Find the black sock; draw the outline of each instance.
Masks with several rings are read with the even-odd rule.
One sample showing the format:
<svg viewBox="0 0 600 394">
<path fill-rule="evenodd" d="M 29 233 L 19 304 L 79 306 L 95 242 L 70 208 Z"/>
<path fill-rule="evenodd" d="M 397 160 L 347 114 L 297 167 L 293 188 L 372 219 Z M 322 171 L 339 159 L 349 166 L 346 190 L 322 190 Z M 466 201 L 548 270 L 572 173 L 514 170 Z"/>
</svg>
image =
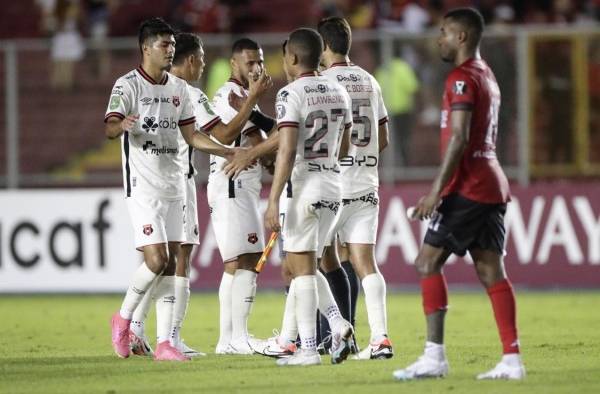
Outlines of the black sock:
<svg viewBox="0 0 600 394">
<path fill-rule="evenodd" d="M 343 318 L 350 321 L 351 317 L 350 292 L 350 286 L 347 274 L 344 269 L 340 268 L 324 274 L 327 280 L 336 302 Z"/>
<path fill-rule="evenodd" d="M 350 261 L 345 261 L 340 264 L 346 273 L 348 278 L 350 289 L 350 319 L 348 319 L 353 326 L 355 326 L 356 312 L 356 308 L 357 300 L 360 288 L 360 282 L 354 270 Z"/>
</svg>

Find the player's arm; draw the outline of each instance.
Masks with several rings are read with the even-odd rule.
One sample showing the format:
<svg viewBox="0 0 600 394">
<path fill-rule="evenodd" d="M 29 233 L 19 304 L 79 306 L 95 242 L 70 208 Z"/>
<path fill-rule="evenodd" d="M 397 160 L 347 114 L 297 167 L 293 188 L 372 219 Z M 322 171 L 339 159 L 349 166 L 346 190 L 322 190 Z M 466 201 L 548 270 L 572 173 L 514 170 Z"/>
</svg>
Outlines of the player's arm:
<svg viewBox="0 0 600 394">
<path fill-rule="evenodd" d="M 233 153 L 232 149 L 228 148 L 213 141 L 204 133 L 196 131 L 193 123 L 190 124 L 179 126 L 186 143 L 199 150 L 208 154 L 224 157 L 229 157 Z"/>
<path fill-rule="evenodd" d="M 342 138 L 340 147 L 339 158 L 347 156 L 349 151 L 350 145 L 350 136 L 352 127 L 352 123 L 351 122 L 346 124 L 342 135 Z"/>
<path fill-rule="evenodd" d="M 379 152 L 382 152 L 389 144 L 389 132 L 387 119 L 386 121 L 382 123 L 380 119 L 378 130 L 378 134 Z"/>
<path fill-rule="evenodd" d="M 440 169 L 432 185 L 431 190 L 428 195 L 422 198 L 417 205 L 413 216 L 421 219 L 431 217 L 439 202 L 441 193 L 448 182 L 454 173 L 468 144 L 470 132 L 470 127 L 472 114 L 472 110 L 465 110 L 464 109 L 451 111 L 451 123 L 452 135 L 442 161 Z"/>
<path fill-rule="evenodd" d="M 275 119 L 268 116 L 256 109 L 253 109 L 249 117 L 249 121 L 250 121 L 259 128 L 264 131 L 269 135 L 277 130 L 277 123 Z M 244 95 L 239 97 L 233 90 L 229 94 L 228 99 L 229 105 L 237 111 L 239 112 L 247 97 Z"/>
<path fill-rule="evenodd" d="M 249 95 L 243 103 L 238 112 L 228 124 L 220 122 L 210 130 L 211 135 L 220 142 L 225 145 L 231 145 L 239 135 L 243 127 L 249 119 L 252 111 L 258 102 L 259 98 L 269 89 L 272 84 L 270 76 L 264 73 L 255 82 L 251 77 L 249 80 Z"/>
<path fill-rule="evenodd" d="M 239 152 L 235 156 L 231 161 L 224 166 L 224 171 L 227 177 L 235 177 L 241 173 L 241 172 L 249 167 L 258 159 L 273 153 L 277 151 L 280 139 L 280 132 L 276 131 L 269 135 L 269 136 L 265 141 L 254 146 L 250 149 Z"/>
<path fill-rule="evenodd" d="M 116 116 L 111 116 L 106 120 L 105 125 L 105 135 L 110 139 L 114 139 L 119 137 L 126 131 L 130 131 L 134 125 L 137 120 L 139 119 L 139 115 L 129 115 L 122 119 Z"/>
<path fill-rule="evenodd" d="M 286 183 L 291 175 L 295 159 L 298 134 L 298 127 L 284 126 L 279 131 L 279 147 L 276 161 L 273 181 L 268 200 L 268 206 L 265 215 L 265 224 L 267 228 L 273 231 L 280 231 L 281 227 L 279 221 L 279 199 Z"/>
</svg>

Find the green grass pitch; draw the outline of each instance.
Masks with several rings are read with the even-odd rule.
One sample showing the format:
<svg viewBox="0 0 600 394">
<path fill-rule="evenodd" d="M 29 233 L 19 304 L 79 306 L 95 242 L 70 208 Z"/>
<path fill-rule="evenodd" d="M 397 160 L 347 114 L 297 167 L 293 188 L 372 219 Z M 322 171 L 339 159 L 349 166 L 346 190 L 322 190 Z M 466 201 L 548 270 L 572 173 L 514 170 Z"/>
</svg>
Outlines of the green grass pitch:
<svg viewBox="0 0 600 394">
<path fill-rule="evenodd" d="M 323 365 L 314 367 L 277 367 L 273 359 L 260 356 L 218 356 L 212 355 L 186 363 L 156 362 L 135 356 L 123 361 L 115 356 L 110 345 L 109 316 L 120 306 L 121 296 L 0 296 L 0 314 L 2 333 L 0 340 L 0 393 L 122 393 L 197 392 L 284 393 L 292 392 L 321 393 L 402 393 L 600 393 L 600 292 L 518 292 L 519 329 L 528 376 L 524 382 L 476 381 L 474 375 L 492 367 L 500 359 L 500 346 L 488 299 L 484 292 L 463 293 L 451 291 L 446 340 L 451 372 L 446 379 L 411 382 L 394 382 L 391 371 L 413 361 L 422 352 L 424 325 L 419 295 L 415 293 L 388 293 L 389 331 L 397 354 L 392 360 L 359 362 L 349 360 L 341 365 L 329 365 L 329 357 L 323 357 Z M 193 347 L 212 353 L 218 336 L 218 303 L 216 293 L 193 294 L 183 332 L 184 340 Z M 285 296 L 275 292 L 258 293 L 250 323 L 250 331 L 258 337 L 269 337 L 272 329 L 280 326 Z M 362 345 L 367 340 L 368 333 L 364 303 L 360 298 L 357 334 Z M 154 334 L 154 312 L 148 323 L 148 332 Z"/>
</svg>

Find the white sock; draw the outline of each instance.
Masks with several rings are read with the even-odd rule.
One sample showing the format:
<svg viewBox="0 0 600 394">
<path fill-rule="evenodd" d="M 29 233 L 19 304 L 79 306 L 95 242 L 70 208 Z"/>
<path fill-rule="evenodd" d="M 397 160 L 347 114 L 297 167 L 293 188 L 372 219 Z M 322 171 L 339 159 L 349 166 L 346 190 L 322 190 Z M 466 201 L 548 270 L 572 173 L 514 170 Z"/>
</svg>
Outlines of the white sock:
<svg viewBox="0 0 600 394">
<path fill-rule="evenodd" d="M 362 286 L 364 290 L 366 307 L 367 311 L 369 325 L 371 330 L 371 341 L 377 340 L 387 335 L 386 297 L 386 285 L 383 276 L 377 272 L 364 277 L 362 281 Z"/>
<path fill-rule="evenodd" d="M 428 357 L 438 361 L 442 361 L 446 359 L 445 353 L 445 349 L 443 344 L 438 344 L 433 342 L 427 341 L 426 342 L 425 348 L 424 352 Z"/>
<path fill-rule="evenodd" d="M 136 271 L 134 274 L 121 307 L 120 312 L 121 317 L 130 321 L 134 312 L 134 311 L 152 284 L 157 275 L 149 269 L 144 262 Z"/>
<path fill-rule="evenodd" d="M 174 288 L 175 302 L 174 306 L 171 336 L 171 341 L 176 344 L 176 343 L 180 342 L 180 332 L 186 313 L 190 296 L 190 287 L 188 277 L 174 276 Z"/>
<path fill-rule="evenodd" d="M 279 344 L 286 344 L 289 342 L 295 342 L 297 338 L 298 334 L 298 325 L 297 325 L 295 309 L 296 308 L 295 291 L 295 280 L 292 280 L 290 284 L 286 300 L 281 330 L 279 337 Z"/>
<path fill-rule="evenodd" d="M 510 366 L 517 367 L 522 365 L 522 361 L 521 356 L 519 353 L 511 353 L 509 354 L 503 354 L 502 359 L 501 361 L 506 364 Z"/>
<path fill-rule="evenodd" d="M 231 340 L 232 326 L 232 314 L 231 310 L 232 302 L 232 284 L 234 276 L 228 273 L 224 272 L 220 283 L 219 290 L 220 318 L 220 330 L 219 345 L 227 346 Z"/>
<path fill-rule="evenodd" d="M 154 280 L 144 296 L 141 301 L 136 308 L 132 316 L 132 320 L 130 325 L 130 329 L 139 337 L 145 336 L 144 325 L 150 308 L 154 299 L 157 280 Z"/>
<path fill-rule="evenodd" d="M 231 335 L 232 339 L 244 338 L 248 338 L 247 322 L 254 300 L 256 292 L 256 283 L 257 273 L 243 269 L 237 269 L 233 277 L 231 288 L 231 295 L 232 305 L 231 309 L 232 333 Z"/>
<path fill-rule="evenodd" d="M 295 284 L 296 314 L 298 329 L 300 336 L 302 348 L 308 350 L 315 350 L 317 345 L 316 330 L 316 315 L 318 302 L 317 285 L 315 275 L 305 275 L 294 278 Z"/>
<path fill-rule="evenodd" d="M 336 331 L 343 320 L 340 312 L 327 280 L 321 272 L 317 270 L 316 275 L 316 279 L 318 295 L 318 308 L 321 314 L 323 314 L 327 319 L 330 325 L 332 331 Z"/>
<path fill-rule="evenodd" d="M 155 295 L 156 299 L 156 312 L 157 324 L 156 328 L 157 336 L 157 344 L 170 339 L 173 317 L 173 312 L 175 301 L 174 289 L 175 280 L 175 276 L 161 276 L 158 280 L 156 286 L 156 291 Z"/>
</svg>

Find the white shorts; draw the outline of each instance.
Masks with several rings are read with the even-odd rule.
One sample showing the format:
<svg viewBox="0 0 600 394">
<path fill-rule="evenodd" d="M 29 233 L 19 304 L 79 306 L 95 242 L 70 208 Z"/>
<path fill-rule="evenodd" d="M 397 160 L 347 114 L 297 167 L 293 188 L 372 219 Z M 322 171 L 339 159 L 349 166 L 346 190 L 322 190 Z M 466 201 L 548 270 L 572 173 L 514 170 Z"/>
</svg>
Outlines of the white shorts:
<svg viewBox="0 0 600 394">
<path fill-rule="evenodd" d="M 183 244 L 200 244 L 198 221 L 197 196 L 196 184 L 194 178 L 191 177 L 186 179 L 186 195 L 184 217 L 183 216 L 184 232 L 185 238 Z"/>
<path fill-rule="evenodd" d="M 135 247 L 139 249 L 144 246 L 169 242 L 183 242 L 185 238 L 183 222 L 184 210 L 184 199 L 174 200 L 170 200 L 137 196 L 126 198 L 126 203 L 134 231 Z"/>
<path fill-rule="evenodd" d="M 212 225 L 217 243 L 223 262 L 235 261 L 241 254 L 256 253 L 262 253 L 264 249 L 264 229 L 261 212 L 259 208 L 259 197 L 257 192 L 237 189 L 233 198 L 223 198 L 209 199 L 210 210 Z"/>
<path fill-rule="evenodd" d="M 333 236 L 338 235 L 342 244 L 352 243 L 359 244 L 375 244 L 377 235 L 379 210 L 379 198 L 377 192 L 371 192 L 360 197 L 342 200 L 342 206 L 336 218 L 333 234 Z M 327 246 L 331 245 L 331 241 L 333 237 L 328 241 Z"/>
<path fill-rule="evenodd" d="M 282 216 L 283 248 L 285 252 L 298 253 L 312 251 L 316 252 L 317 258 L 321 258 L 327 241 L 330 239 L 333 229 L 334 221 L 336 214 L 341 204 L 337 201 L 297 198 L 288 199 L 287 212 Z"/>
</svg>

